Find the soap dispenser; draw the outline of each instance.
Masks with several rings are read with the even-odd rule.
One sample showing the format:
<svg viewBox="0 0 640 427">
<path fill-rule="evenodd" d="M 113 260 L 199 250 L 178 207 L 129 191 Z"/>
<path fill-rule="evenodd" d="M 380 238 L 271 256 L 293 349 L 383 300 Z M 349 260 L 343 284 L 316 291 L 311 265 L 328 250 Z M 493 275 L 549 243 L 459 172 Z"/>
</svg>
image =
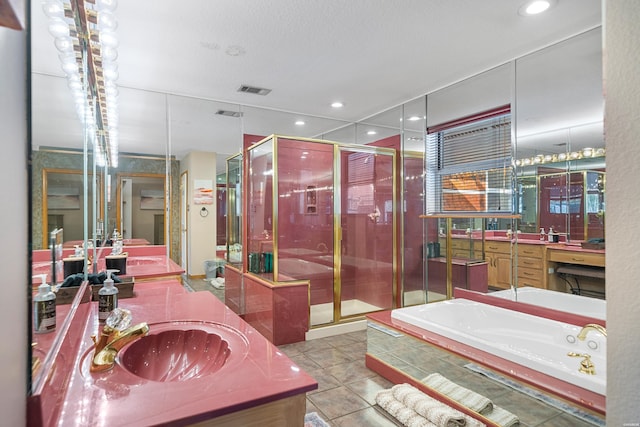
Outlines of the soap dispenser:
<svg viewBox="0 0 640 427">
<path fill-rule="evenodd" d="M 545 241 L 545 233 L 544 228 L 541 228 L 540 231 L 540 241 Z"/>
<path fill-rule="evenodd" d="M 114 272 L 118 272 L 120 270 L 110 269 L 106 269 L 107 277 L 104 281 L 103 286 L 98 293 L 99 297 L 98 310 L 98 319 L 103 322 L 118 305 L 118 289 L 114 286 L 114 282 L 110 275 Z"/>
<path fill-rule="evenodd" d="M 554 233 L 552 228 L 550 225 L 548 233 L 548 242 L 553 242 L 553 235 Z"/>
<path fill-rule="evenodd" d="M 46 284 L 47 273 L 34 276 L 34 277 L 41 277 L 41 283 L 38 288 L 38 294 L 34 297 L 33 320 L 35 333 L 45 333 L 54 331 L 56 327 L 56 295 L 51 289 L 50 285 Z"/>
</svg>

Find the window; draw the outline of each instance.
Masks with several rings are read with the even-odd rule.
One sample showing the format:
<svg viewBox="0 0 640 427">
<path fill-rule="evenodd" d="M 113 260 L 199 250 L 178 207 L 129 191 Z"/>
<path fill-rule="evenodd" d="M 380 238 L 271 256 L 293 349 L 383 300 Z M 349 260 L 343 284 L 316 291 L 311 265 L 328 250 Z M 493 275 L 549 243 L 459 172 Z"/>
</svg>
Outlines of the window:
<svg viewBox="0 0 640 427">
<path fill-rule="evenodd" d="M 427 214 L 468 213 L 512 213 L 515 181 L 515 173 L 511 140 L 511 119 L 508 106 L 500 109 L 429 129 L 426 142 L 427 203 L 426 210 Z"/>
</svg>

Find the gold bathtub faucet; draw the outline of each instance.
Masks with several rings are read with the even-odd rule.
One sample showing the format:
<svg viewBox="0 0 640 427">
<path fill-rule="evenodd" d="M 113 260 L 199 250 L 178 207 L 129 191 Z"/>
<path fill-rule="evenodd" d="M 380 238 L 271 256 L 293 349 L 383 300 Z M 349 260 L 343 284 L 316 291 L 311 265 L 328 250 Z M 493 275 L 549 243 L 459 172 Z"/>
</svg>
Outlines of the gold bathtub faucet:
<svg viewBox="0 0 640 427">
<path fill-rule="evenodd" d="M 584 354 L 572 352 L 568 352 L 567 355 L 571 357 L 580 357 L 584 358 L 580 363 L 579 372 L 584 373 L 590 375 L 596 375 L 595 366 L 591 360 L 591 356 L 588 354 Z"/>
<path fill-rule="evenodd" d="M 606 337 L 607 335 L 606 329 L 602 326 L 598 324 L 586 324 L 581 330 L 578 334 L 577 337 L 579 340 L 584 341 L 589 331 L 596 331 L 600 333 L 604 336 Z"/>
</svg>

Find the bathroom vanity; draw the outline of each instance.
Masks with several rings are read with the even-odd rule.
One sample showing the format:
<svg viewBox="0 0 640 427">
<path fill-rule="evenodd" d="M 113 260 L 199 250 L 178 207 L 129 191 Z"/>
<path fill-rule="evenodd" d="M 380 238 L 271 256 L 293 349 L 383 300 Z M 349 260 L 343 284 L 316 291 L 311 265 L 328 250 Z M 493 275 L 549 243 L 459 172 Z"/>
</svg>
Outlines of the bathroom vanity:
<svg viewBox="0 0 640 427">
<path fill-rule="evenodd" d="M 306 403 L 305 393 L 317 388 L 317 382 L 303 371 L 259 333 L 208 292 L 188 293 L 176 280 L 160 280 L 147 283 L 136 291 L 136 298 L 122 299 L 118 307 L 132 311 L 133 323 L 147 322 L 150 334 L 120 349 L 113 369 L 103 372 L 90 372 L 90 367 L 94 349 L 91 337 L 100 333 L 95 302 L 72 306 L 69 321 L 64 329 L 60 347 L 49 356 L 43 368 L 48 371 L 29 400 L 29 426 L 76 425 L 120 425 L 135 426 L 165 424 L 173 425 L 242 426 L 261 425 L 298 426 L 303 424 Z M 158 363 L 151 376 L 134 369 L 136 356 L 133 349 L 136 344 L 147 346 L 161 339 L 162 332 L 203 331 L 217 342 L 226 342 L 226 350 L 222 365 L 198 375 L 166 377 L 160 374 L 169 368 L 159 360 L 147 357 L 143 364 Z M 185 358 L 181 352 L 191 351 L 188 346 L 171 345 L 172 357 Z"/>
</svg>

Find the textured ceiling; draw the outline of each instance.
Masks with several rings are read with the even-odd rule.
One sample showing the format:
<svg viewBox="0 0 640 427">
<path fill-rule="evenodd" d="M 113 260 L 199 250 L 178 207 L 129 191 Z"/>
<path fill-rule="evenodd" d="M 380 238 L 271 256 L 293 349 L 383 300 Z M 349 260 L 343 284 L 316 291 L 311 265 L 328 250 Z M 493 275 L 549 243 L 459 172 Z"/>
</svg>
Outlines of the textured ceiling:
<svg viewBox="0 0 640 427">
<path fill-rule="evenodd" d="M 546 14 L 534 17 L 519 16 L 518 9 L 524 1 L 510 0 L 275 0 L 265 1 L 233 0 L 137 0 L 119 2 L 117 11 L 119 47 L 120 127 L 120 151 L 164 155 L 168 149 L 179 158 L 193 150 L 216 151 L 223 156 L 240 152 L 241 133 L 266 134 L 274 133 L 314 137 L 368 117 L 601 24 L 601 0 L 558 0 L 556 6 Z M 32 2 L 33 121 L 35 146 L 81 146 L 81 132 L 40 2 Z M 243 84 L 273 89 L 268 96 L 257 96 L 236 91 Z M 243 119 L 215 116 L 218 108 L 244 112 Z M 329 106 L 336 99 L 345 103 L 339 111 Z M 306 121 L 305 127 L 291 125 L 296 118 Z"/>
</svg>

